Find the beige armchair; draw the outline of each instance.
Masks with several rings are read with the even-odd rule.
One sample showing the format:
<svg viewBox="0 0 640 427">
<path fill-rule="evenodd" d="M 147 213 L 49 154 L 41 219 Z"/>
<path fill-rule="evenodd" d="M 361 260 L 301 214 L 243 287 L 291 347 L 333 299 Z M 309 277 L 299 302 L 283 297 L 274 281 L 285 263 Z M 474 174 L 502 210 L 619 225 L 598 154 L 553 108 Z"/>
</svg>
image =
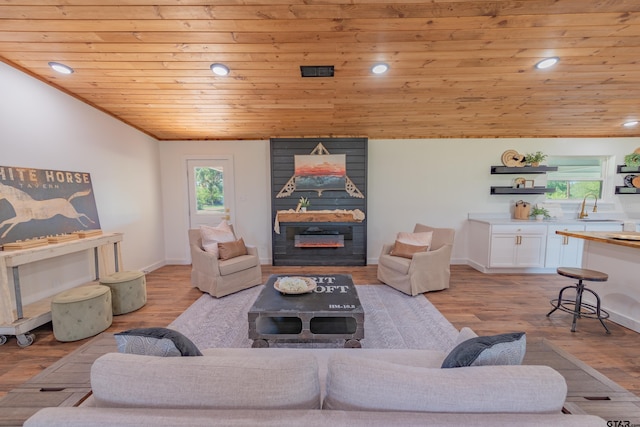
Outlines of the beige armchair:
<svg viewBox="0 0 640 427">
<path fill-rule="evenodd" d="M 253 246 L 246 245 L 248 254 L 225 260 L 220 260 L 213 254 L 203 250 L 200 229 L 190 229 L 188 233 L 192 263 L 191 282 L 193 286 L 217 298 L 261 284 L 262 280 L 261 267 L 257 249 Z"/>
<path fill-rule="evenodd" d="M 413 233 L 433 231 L 431 246 L 427 252 L 415 253 L 411 259 L 390 255 L 394 244 L 384 244 L 378 263 L 377 276 L 380 281 L 400 291 L 413 296 L 426 292 L 445 289 L 449 287 L 450 271 L 450 262 L 455 230 L 446 228 L 434 228 L 417 223 Z"/>
</svg>

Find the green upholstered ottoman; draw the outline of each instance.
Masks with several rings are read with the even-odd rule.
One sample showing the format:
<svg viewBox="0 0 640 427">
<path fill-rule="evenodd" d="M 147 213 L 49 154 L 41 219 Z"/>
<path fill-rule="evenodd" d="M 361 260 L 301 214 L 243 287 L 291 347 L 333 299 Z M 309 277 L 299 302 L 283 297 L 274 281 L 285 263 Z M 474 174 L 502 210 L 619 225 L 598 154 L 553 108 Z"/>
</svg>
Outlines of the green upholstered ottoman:
<svg viewBox="0 0 640 427">
<path fill-rule="evenodd" d="M 112 310 L 114 315 L 118 315 L 128 313 L 136 310 L 145 305 L 147 300 L 146 287 L 146 278 L 143 272 L 137 271 L 122 271 L 100 278 L 100 284 L 107 286 L 111 289 L 112 297 Z"/>
<path fill-rule="evenodd" d="M 109 287 L 96 284 L 92 284 L 67 290 L 56 295 L 51 302 L 51 312 L 54 336 L 57 340 L 66 342 L 79 340 L 96 335 L 105 330 L 112 324 L 112 317 L 111 294 Z"/>
</svg>

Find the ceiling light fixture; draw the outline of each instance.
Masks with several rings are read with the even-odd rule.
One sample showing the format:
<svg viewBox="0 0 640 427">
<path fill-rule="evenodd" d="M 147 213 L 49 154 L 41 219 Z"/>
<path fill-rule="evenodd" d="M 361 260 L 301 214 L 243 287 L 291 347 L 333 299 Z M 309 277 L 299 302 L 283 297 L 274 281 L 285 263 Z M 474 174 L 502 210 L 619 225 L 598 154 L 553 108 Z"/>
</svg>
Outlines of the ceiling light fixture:
<svg viewBox="0 0 640 427">
<path fill-rule="evenodd" d="M 551 57 L 542 60 L 535 65 L 535 68 L 540 69 L 544 69 L 549 68 L 557 64 L 560 58 L 556 57 Z"/>
<path fill-rule="evenodd" d="M 624 127 L 628 128 L 637 126 L 640 122 L 637 120 L 630 120 L 624 123 L 623 122 L 623 127 Z"/>
<path fill-rule="evenodd" d="M 71 74 L 75 71 L 72 68 L 66 65 L 60 63 L 54 62 L 49 62 L 48 65 L 55 71 L 62 74 Z"/>
<path fill-rule="evenodd" d="M 385 63 L 377 63 L 379 64 L 375 64 L 371 69 L 371 72 L 375 74 L 382 74 L 386 73 L 389 69 L 389 65 Z"/>
<path fill-rule="evenodd" d="M 223 64 L 217 63 L 215 63 L 210 66 L 211 71 L 215 74 L 220 76 L 224 76 L 228 75 L 230 71 L 228 67 Z"/>
</svg>

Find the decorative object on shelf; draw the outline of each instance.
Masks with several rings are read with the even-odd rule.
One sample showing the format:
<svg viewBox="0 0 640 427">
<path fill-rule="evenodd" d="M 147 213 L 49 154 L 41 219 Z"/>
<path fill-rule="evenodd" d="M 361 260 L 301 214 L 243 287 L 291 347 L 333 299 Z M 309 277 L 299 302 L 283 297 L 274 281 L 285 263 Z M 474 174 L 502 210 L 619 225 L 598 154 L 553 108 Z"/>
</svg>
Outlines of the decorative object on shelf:
<svg viewBox="0 0 640 427">
<path fill-rule="evenodd" d="M 529 219 L 530 215 L 530 211 L 531 207 L 530 203 L 520 200 L 516 202 L 514 212 L 514 219 Z"/>
<path fill-rule="evenodd" d="M 540 163 L 544 161 L 548 156 L 540 151 L 536 151 L 535 153 L 527 153 L 525 156 L 525 164 L 532 165 L 530 166 L 536 167 L 540 165 Z"/>
<path fill-rule="evenodd" d="M 306 212 L 308 207 L 310 206 L 310 201 L 305 197 L 300 197 L 298 205 L 300 209 L 302 212 Z"/>
<path fill-rule="evenodd" d="M 550 216 L 549 211 L 545 208 L 541 207 L 537 204 L 531 211 L 531 216 L 535 217 L 536 221 L 542 221 L 543 219 L 550 218 Z"/>
<path fill-rule="evenodd" d="M 523 177 L 519 177 L 514 179 L 513 186 L 514 189 L 520 188 L 524 188 L 526 179 Z"/>
<path fill-rule="evenodd" d="M 531 189 L 535 188 L 535 184 L 534 180 L 530 179 L 532 180 L 525 180 L 524 187 L 525 188 Z"/>
<path fill-rule="evenodd" d="M 319 143 L 309 155 L 299 156 L 294 156 L 295 163 L 294 168 L 294 174 L 283 187 L 275 198 L 289 197 L 294 191 L 300 190 L 309 191 L 317 191 L 319 197 L 322 196 L 322 192 L 326 190 L 339 190 L 344 189 L 351 197 L 360 198 L 365 197 L 346 174 L 346 155 L 331 155 L 321 142 Z"/>
<path fill-rule="evenodd" d="M 501 155 L 501 160 L 504 166 L 511 167 L 521 167 L 525 165 L 524 160 L 525 156 L 520 154 L 515 150 L 507 150 Z"/>
<path fill-rule="evenodd" d="M 640 194 L 640 175 L 635 175 L 640 172 L 640 164 L 634 166 L 630 166 L 626 164 L 621 165 L 617 165 L 617 170 L 616 168 L 618 174 L 627 173 L 632 173 L 624 176 L 623 180 L 624 186 L 615 186 L 615 194 Z M 627 157 L 635 155 L 635 153 L 630 155 L 625 156 L 625 162 L 627 159 Z M 635 150 L 636 152 L 640 150 L 640 148 Z"/>
<path fill-rule="evenodd" d="M 636 167 L 640 166 L 640 148 L 638 148 L 632 153 L 625 155 L 624 159 L 626 167 Z"/>
</svg>

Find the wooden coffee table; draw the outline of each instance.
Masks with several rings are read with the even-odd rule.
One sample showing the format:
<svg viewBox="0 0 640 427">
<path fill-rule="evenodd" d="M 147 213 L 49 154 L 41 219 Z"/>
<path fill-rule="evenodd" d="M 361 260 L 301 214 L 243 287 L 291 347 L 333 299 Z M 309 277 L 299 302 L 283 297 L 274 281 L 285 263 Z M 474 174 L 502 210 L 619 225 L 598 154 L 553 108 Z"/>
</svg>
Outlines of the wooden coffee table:
<svg viewBox="0 0 640 427">
<path fill-rule="evenodd" d="M 360 340 L 364 338 L 364 312 L 351 276 L 344 274 L 334 275 L 304 275 L 304 277 L 312 277 L 317 283 L 316 289 L 310 293 L 290 295 L 281 293 L 273 287 L 278 277 L 294 275 L 271 275 L 248 313 L 248 335 L 253 341 L 253 347 L 269 347 L 269 341 L 305 343 L 328 342 L 345 340 L 344 347 L 353 348 L 361 348 Z"/>
</svg>

